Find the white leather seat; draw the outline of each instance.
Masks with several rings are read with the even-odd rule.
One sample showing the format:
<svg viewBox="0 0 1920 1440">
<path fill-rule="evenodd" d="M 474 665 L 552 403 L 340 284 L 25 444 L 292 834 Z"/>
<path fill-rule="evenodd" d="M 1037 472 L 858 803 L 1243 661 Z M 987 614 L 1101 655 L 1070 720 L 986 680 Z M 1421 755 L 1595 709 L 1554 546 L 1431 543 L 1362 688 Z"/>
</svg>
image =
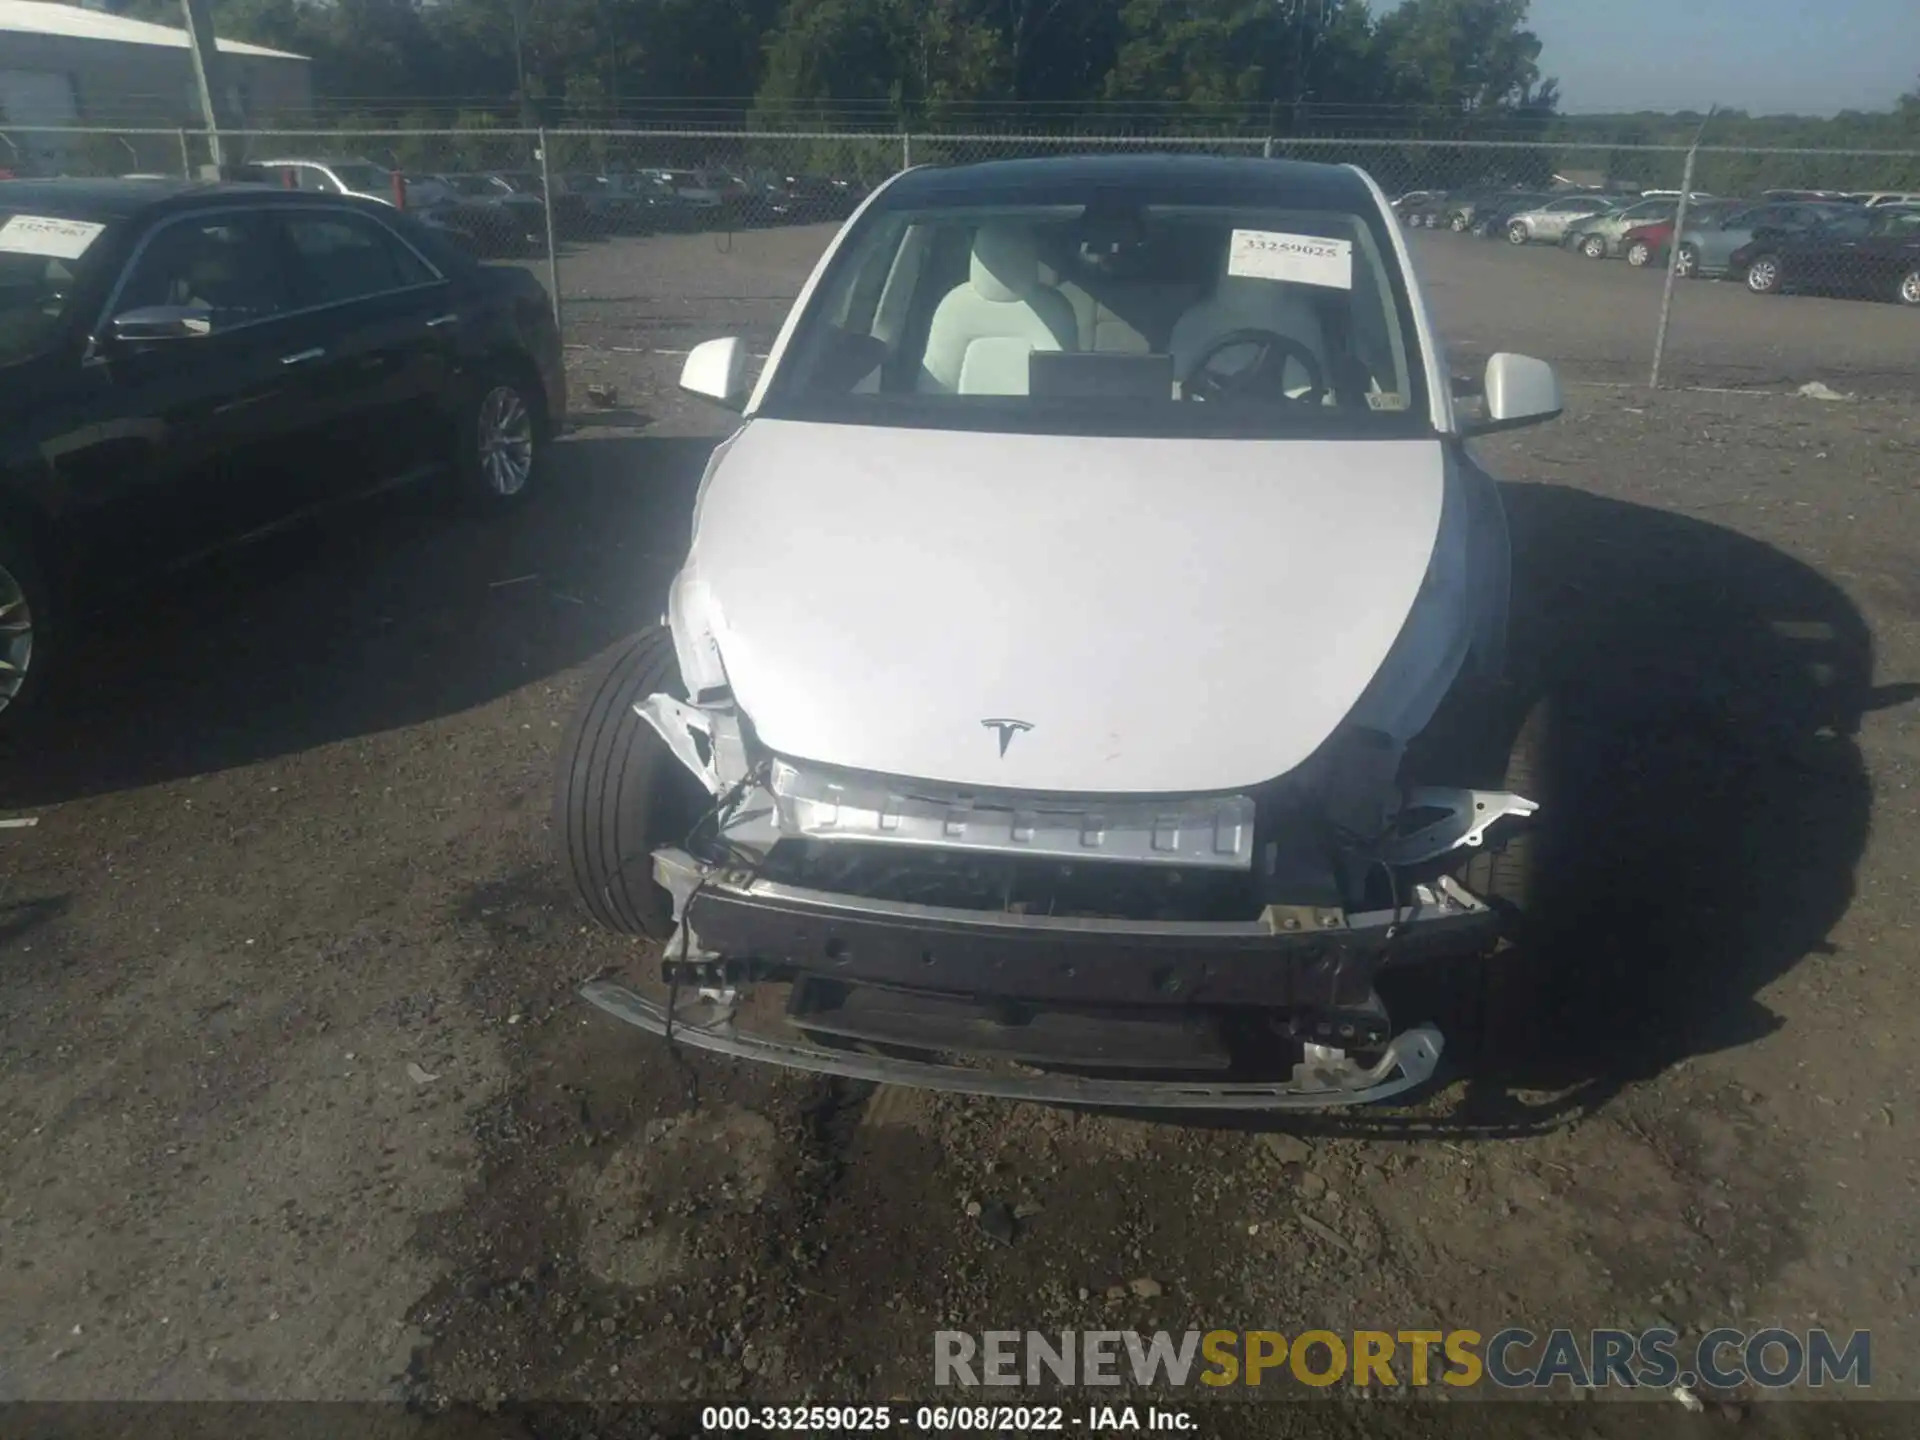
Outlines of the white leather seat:
<svg viewBox="0 0 1920 1440">
<path fill-rule="evenodd" d="M 1212 294 L 1185 312 L 1173 325 L 1169 344 L 1176 376 L 1185 383 L 1195 362 L 1219 339 L 1234 330 L 1251 329 L 1271 331 L 1301 342 L 1320 361 L 1322 384 L 1332 384 L 1327 348 L 1317 314 L 1305 292 L 1309 287 L 1261 278 L 1229 275 L 1226 271 L 1228 251 L 1223 246 L 1220 268 Z M 1283 387 L 1295 393 L 1312 382 L 1296 358 L 1285 362 Z M 1228 351 L 1216 365 L 1219 370 L 1237 369 L 1236 358 Z"/>
<path fill-rule="evenodd" d="M 944 296 L 933 314 L 917 389 L 924 393 L 974 395 L 1024 395 L 1028 393 L 1028 357 L 1033 352 L 1077 349 L 1076 323 L 1072 307 L 1062 295 L 1041 283 L 1038 254 L 1030 230 L 1011 225 L 983 225 L 976 232 L 972 247 L 969 280 Z"/>
</svg>

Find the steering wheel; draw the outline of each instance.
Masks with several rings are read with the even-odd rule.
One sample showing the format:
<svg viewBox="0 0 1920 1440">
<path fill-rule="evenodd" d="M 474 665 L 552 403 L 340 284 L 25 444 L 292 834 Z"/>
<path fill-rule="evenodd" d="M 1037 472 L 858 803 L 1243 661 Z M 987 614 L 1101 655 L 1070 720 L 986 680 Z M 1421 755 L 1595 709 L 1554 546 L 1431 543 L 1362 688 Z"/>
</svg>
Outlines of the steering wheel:
<svg viewBox="0 0 1920 1440">
<path fill-rule="evenodd" d="M 1308 405 L 1322 404 L 1327 392 L 1324 373 L 1316 354 L 1301 341 L 1269 329 L 1241 328 L 1220 335 L 1201 351 L 1182 379 L 1182 397 L 1188 401 L 1225 401 L 1263 398 Z M 1257 346 L 1259 351 L 1251 363 L 1236 371 L 1222 372 L 1208 368 L 1221 353 L 1241 346 Z M 1283 387 L 1287 359 L 1296 361 L 1307 374 L 1309 386 L 1303 394 L 1289 394 Z"/>
</svg>

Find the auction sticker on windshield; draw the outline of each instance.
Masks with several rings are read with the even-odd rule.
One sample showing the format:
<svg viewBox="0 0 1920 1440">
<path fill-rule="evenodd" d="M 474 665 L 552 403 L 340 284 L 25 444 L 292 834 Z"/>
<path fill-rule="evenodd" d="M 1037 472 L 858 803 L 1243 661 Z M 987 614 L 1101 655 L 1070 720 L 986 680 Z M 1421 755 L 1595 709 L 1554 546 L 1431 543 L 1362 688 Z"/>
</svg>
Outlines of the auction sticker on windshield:
<svg viewBox="0 0 1920 1440">
<path fill-rule="evenodd" d="M 1247 229 L 1236 229 L 1232 232 L 1228 260 L 1228 275 L 1352 290 L 1352 241 Z"/>
<path fill-rule="evenodd" d="M 71 260 L 80 258 L 105 228 L 103 224 L 64 218 L 16 214 L 0 226 L 0 252 L 32 255 Z"/>
</svg>

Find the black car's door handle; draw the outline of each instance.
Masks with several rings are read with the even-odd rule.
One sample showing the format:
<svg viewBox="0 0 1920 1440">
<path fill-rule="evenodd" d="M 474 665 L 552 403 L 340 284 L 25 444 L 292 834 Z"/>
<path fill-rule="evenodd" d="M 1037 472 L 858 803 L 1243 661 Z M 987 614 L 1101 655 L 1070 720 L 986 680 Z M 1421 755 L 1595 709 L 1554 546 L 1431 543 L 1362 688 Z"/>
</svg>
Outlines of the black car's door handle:
<svg viewBox="0 0 1920 1440">
<path fill-rule="evenodd" d="M 323 358 L 327 351 L 322 347 L 316 347 L 281 357 L 281 365 L 288 367 L 293 367 Z"/>
</svg>

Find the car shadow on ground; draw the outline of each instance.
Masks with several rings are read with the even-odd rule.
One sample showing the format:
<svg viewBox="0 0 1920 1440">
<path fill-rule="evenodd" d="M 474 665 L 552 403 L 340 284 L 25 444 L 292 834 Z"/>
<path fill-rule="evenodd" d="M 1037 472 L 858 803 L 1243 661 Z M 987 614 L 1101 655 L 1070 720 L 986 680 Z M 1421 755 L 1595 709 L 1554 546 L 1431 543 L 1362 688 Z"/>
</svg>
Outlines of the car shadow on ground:
<svg viewBox="0 0 1920 1440">
<path fill-rule="evenodd" d="M 543 490 L 511 513 L 483 518 L 460 514 L 428 486 L 340 509 L 307 526 L 225 555 L 122 598 L 71 627 L 61 682 L 28 728 L 0 753 L 0 807 L 39 806 L 207 773 L 456 714 L 577 665 L 655 616 L 684 546 L 692 497 L 712 441 L 692 438 L 594 436 L 572 438 L 554 447 Z"/>
<path fill-rule="evenodd" d="M 1873 687 L 1873 643 L 1866 621 L 1836 584 L 1767 544 L 1686 516 L 1546 484 L 1504 485 L 1515 557 L 1512 649 L 1520 687 L 1551 705 L 1540 820 L 1553 845 L 1542 861 L 1537 925 L 1501 963 L 1501 991 L 1438 1003 L 1487 1027 L 1488 1053 L 1458 1059 L 1471 1078 L 1460 1103 L 1443 1116 L 1340 1111 L 1285 1128 L 1381 1138 L 1446 1131 L 1491 1135 L 1533 1133 L 1565 1124 L 1682 1060 L 1752 1043 L 1784 1023 L 1759 997 L 1794 966 L 1833 953 L 1827 937 L 1852 900 L 1854 870 L 1868 837 L 1872 793 L 1856 737 L 1863 714 L 1907 697 L 1910 686 Z"/>
</svg>

